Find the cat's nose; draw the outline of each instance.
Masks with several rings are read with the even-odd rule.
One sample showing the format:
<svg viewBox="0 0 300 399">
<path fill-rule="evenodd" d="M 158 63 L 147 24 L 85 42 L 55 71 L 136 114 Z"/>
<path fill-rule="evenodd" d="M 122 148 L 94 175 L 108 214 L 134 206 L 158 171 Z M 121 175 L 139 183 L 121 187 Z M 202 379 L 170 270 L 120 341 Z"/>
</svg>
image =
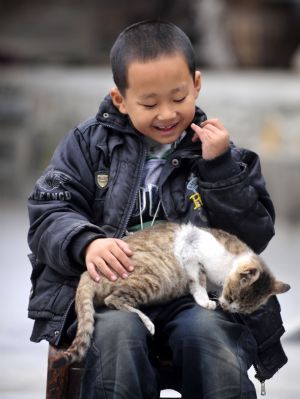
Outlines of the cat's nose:
<svg viewBox="0 0 300 399">
<path fill-rule="evenodd" d="M 224 303 L 222 303 L 221 306 L 223 310 L 228 311 L 229 309 L 229 305 Z"/>
</svg>

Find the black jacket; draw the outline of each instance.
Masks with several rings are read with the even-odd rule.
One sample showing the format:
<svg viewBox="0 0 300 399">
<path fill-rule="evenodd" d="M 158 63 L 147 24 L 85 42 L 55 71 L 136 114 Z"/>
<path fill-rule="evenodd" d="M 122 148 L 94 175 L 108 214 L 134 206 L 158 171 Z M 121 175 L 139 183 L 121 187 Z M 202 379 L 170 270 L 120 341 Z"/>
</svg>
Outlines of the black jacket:
<svg viewBox="0 0 300 399">
<path fill-rule="evenodd" d="M 37 182 L 29 200 L 30 229 L 28 239 L 32 253 L 30 257 L 32 264 L 32 286 L 29 305 L 29 317 L 36 320 L 31 338 L 35 342 L 45 339 L 56 345 L 60 343 L 69 320 L 74 318 L 74 295 L 80 274 L 85 270 L 83 252 L 88 243 L 98 237 L 122 237 L 125 233 L 135 202 L 147 153 L 144 137 L 135 130 L 128 117 L 120 114 L 108 96 L 101 105 L 97 115 L 72 130 L 62 141 L 56 150 L 49 166 Z M 258 253 L 264 249 L 273 235 L 274 210 L 261 173 L 259 159 L 255 153 L 231 145 L 230 150 L 213 160 L 207 162 L 201 158 L 201 142 L 191 143 L 192 131 L 188 132 L 170 156 L 163 168 L 159 183 L 159 192 L 166 219 L 181 223 L 191 221 L 194 225 L 221 228 L 235 234 Z M 268 304 L 246 320 L 258 343 L 257 367 L 260 379 L 270 378 L 286 361 L 279 339 L 284 331 L 277 299 L 273 298 Z M 198 123 L 206 119 L 205 114 L 197 108 L 194 121 Z M 272 348 L 272 357 L 267 353 Z M 199 193 L 202 202 L 199 206 Z"/>
</svg>

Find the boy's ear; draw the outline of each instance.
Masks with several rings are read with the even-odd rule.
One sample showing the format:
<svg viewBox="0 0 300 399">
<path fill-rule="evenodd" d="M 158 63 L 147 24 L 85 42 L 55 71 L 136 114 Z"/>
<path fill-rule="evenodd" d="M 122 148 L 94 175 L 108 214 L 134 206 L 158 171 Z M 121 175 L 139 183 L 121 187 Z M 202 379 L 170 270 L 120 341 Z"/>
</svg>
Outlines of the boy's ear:
<svg viewBox="0 0 300 399">
<path fill-rule="evenodd" d="M 195 88 L 195 98 L 197 98 L 199 93 L 201 89 L 201 75 L 200 71 L 197 70 L 195 73 L 194 90 Z"/>
<path fill-rule="evenodd" d="M 114 105 L 122 114 L 128 114 L 128 112 L 127 112 L 124 98 L 117 87 L 115 87 L 111 89 L 110 94 L 111 98 Z"/>
</svg>

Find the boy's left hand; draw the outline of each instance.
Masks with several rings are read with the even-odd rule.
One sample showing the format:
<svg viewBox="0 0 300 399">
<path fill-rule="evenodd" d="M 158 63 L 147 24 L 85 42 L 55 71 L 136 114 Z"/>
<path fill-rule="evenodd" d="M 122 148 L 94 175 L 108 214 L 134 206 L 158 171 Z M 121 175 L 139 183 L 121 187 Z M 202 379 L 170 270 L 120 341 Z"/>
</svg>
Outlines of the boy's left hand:
<svg viewBox="0 0 300 399">
<path fill-rule="evenodd" d="M 217 119 L 210 119 L 203 122 L 199 126 L 193 123 L 192 122 L 191 127 L 195 133 L 192 139 L 193 142 L 200 140 L 202 144 L 202 155 L 203 159 L 207 160 L 211 160 L 215 158 L 225 152 L 229 147 L 230 141 L 229 134 L 221 122 Z"/>
</svg>

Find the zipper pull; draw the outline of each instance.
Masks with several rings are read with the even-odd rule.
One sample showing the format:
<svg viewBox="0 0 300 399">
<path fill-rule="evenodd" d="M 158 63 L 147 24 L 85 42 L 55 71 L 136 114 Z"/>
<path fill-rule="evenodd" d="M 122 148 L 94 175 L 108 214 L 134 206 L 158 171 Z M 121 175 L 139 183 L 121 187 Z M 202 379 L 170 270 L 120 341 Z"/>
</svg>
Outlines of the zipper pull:
<svg viewBox="0 0 300 399">
<path fill-rule="evenodd" d="M 266 396 L 266 390 L 265 381 L 261 381 L 261 396 Z"/>
</svg>

